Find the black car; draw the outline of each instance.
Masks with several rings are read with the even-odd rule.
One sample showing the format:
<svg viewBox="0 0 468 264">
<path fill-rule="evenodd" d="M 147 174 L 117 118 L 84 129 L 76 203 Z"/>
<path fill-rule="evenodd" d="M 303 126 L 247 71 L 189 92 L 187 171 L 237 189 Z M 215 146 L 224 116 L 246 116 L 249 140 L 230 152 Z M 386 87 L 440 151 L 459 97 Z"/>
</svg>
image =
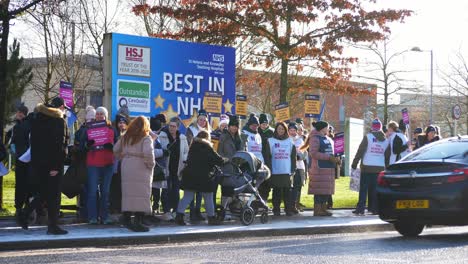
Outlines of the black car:
<svg viewBox="0 0 468 264">
<path fill-rule="evenodd" d="M 468 136 L 459 136 L 438 141 L 427 145 L 411 153 L 379 174 L 377 188 L 379 207 L 379 217 L 386 222 L 393 223 L 396 230 L 404 236 L 418 236 L 423 230 L 426 225 L 468 225 Z"/>
</svg>

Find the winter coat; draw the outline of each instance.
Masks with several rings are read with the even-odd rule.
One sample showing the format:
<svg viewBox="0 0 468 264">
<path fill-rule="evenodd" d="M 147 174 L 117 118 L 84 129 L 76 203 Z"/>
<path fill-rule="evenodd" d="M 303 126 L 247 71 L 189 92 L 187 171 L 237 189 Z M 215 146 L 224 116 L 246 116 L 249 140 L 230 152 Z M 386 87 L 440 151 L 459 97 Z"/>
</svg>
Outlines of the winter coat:
<svg viewBox="0 0 468 264">
<path fill-rule="evenodd" d="M 155 164 L 153 141 L 150 136 L 146 136 L 136 144 L 132 145 L 127 144 L 123 145 L 120 139 L 113 148 L 114 154 L 121 162 L 122 203 L 122 212 L 140 212 L 151 213 L 152 209 L 150 199 L 152 191 L 153 171 Z"/>
<path fill-rule="evenodd" d="M 166 168 L 167 168 L 167 161 L 168 157 L 164 156 L 164 151 L 160 141 L 159 138 L 154 141 L 154 152 L 156 164 L 164 169 L 166 180 L 168 175 Z M 156 181 L 156 178 L 152 185 L 154 189 L 155 188 L 159 188 L 158 189 L 162 188 L 166 189 L 167 187 L 167 180 L 160 181 Z"/>
<path fill-rule="evenodd" d="M 311 131 L 312 135 L 309 140 L 309 149 L 310 161 L 308 173 L 309 173 L 309 184 L 308 193 L 318 195 L 330 195 L 334 194 L 335 188 L 335 164 L 329 164 L 331 168 L 324 168 L 324 165 L 319 166 L 319 162 L 321 164 L 327 163 L 330 158 L 330 154 L 325 153 L 320 151 L 320 140 L 324 138 L 332 143 L 332 138 L 322 136 L 317 130 Z"/>
<path fill-rule="evenodd" d="M 368 145 L 367 134 L 366 134 L 360 144 L 358 150 L 352 163 L 352 168 L 356 168 L 360 160 L 361 162 L 361 173 L 378 173 L 384 170 L 386 168 L 383 166 L 368 166 L 364 165 L 362 161 L 367 151 Z M 386 137 L 383 131 L 377 131 L 375 132 L 371 132 L 376 139 L 381 142 L 386 140 Z"/>
<path fill-rule="evenodd" d="M 114 161 L 112 150 L 112 146 L 109 146 L 109 148 L 103 148 L 97 149 L 93 146 L 87 146 L 88 138 L 88 126 L 81 132 L 80 146 L 82 150 L 87 151 L 87 166 L 99 167 L 103 167 L 113 165 Z M 107 128 L 107 136 L 111 142 L 115 143 L 117 141 L 119 133 L 114 129 L 110 123 L 108 123 Z"/>
<path fill-rule="evenodd" d="M 30 139 L 31 147 L 31 162 L 33 170 L 36 166 L 49 169 L 50 170 L 62 171 L 64 166 L 65 152 L 67 145 L 67 138 L 68 132 L 66 122 L 63 117 L 63 113 L 60 109 L 46 106 L 42 104 L 40 104 L 36 107 L 38 112 L 35 117 L 31 120 L 31 135 Z"/>
<path fill-rule="evenodd" d="M 12 129 L 12 134 L 11 143 L 9 144 L 14 144 L 15 146 L 16 153 L 16 158 L 20 157 L 26 152 L 30 145 L 30 128 L 31 130 L 30 123 L 31 115 L 29 115 L 21 121 L 16 119 L 16 123 Z"/>
<path fill-rule="evenodd" d="M 179 134 L 180 147 L 179 147 L 177 172 L 175 172 L 179 178 L 180 181 L 181 177 L 181 172 L 184 167 L 185 167 L 185 163 L 183 163 L 187 160 L 187 156 L 189 151 L 189 147 L 186 136 L 182 134 Z M 160 133 L 159 136 L 159 140 L 163 149 L 167 150 L 168 148 L 167 147 L 171 145 L 169 138 L 169 133 L 167 128 L 163 128 Z M 167 159 L 167 163 L 166 170 L 169 175 L 170 173 L 170 167 L 171 157 L 170 155 Z"/>
<path fill-rule="evenodd" d="M 225 158 L 231 159 L 236 153 L 238 151 L 239 151 L 243 150 L 242 146 L 242 142 L 240 136 L 240 134 L 235 134 L 234 138 L 228 130 L 224 130 L 220 137 L 219 143 L 217 151 L 219 155 Z M 226 173 L 233 173 L 234 171 L 231 164 L 226 164 L 223 168 L 223 172 Z"/>
<path fill-rule="evenodd" d="M 196 192 L 213 192 L 216 185 L 216 183 L 212 177 L 212 173 L 215 165 L 221 166 L 224 162 L 223 158 L 216 153 L 213 148 L 211 142 L 195 137 L 192 142 L 188 155 L 186 168 L 182 171 L 182 181 L 181 188 L 184 190 L 188 190 Z"/>
</svg>

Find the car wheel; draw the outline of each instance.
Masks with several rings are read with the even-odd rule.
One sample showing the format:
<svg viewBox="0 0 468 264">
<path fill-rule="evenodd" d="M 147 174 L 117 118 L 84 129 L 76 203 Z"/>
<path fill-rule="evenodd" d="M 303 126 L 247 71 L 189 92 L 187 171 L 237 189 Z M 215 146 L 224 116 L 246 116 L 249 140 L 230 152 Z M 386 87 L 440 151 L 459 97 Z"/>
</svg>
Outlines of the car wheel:
<svg viewBox="0 0 468 264">
<path fill-rule="evenodd" d="M 402 235 L 406 237 L 415 237 L 419 235 L 423 230 L 425 226 L 424 224 L 413 223 L 407 222 L 397 221 L 399 222 L 395 222 L 394 225 L 395 229 Z"/>
</svg>

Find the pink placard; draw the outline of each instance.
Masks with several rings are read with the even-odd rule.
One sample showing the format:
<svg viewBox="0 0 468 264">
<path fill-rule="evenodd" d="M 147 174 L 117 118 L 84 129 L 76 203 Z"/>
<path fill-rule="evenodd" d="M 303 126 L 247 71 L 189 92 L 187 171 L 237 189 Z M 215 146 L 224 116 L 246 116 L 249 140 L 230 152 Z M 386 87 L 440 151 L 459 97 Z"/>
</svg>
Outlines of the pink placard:
<svg viewBox="0 0 468 264">
<path fill-rule="evenodd" d="M 335 134 L 334 141 L 334 151 L 335 155 L 343 155 L 345 151 L 344 146 L 345 148 L 344 142 L 345 144 L 344 133 L 342 132 Z"/>
<path fill-rule="evenodd" d="M 88 138 L 88 140 L 93 140 L 96 142 L 92 145 L 94 149 L 98 149 L 102 148 L 102 146 L 108 143 L 113 143 L 113 133 L 112 129 L 109 129 L 109 128 L 106 121 L 96 121 L 98 122 L 93 122 L 88 124 L 87 134 Z"/>
<path fill-rule="evenodd" d="M 59 91 L 59 95 L 64 101 L 67 107 L 73 107 L 74 104 L 73 99 L 73 93 L 72 84 L 68 82 L 61 81 L 60 84 Z"/>
</svg>

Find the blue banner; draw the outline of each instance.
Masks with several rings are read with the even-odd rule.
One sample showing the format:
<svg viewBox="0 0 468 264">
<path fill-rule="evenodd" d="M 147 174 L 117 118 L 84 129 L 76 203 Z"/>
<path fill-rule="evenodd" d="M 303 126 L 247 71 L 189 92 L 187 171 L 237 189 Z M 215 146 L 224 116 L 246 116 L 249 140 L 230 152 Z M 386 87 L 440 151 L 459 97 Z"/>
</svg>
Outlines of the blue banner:
<svg viewBox="0 0 468 264">
<path fill-rule="evenodd" d="M 146 37 L 135 36 L 112 33 L 112 116 L 114 116 L 122 105 L 127 105 L 131 116 L 153 116 L 163 112 L 168 118 L 179 116 L 185 124 L 196 119 L 197 112 L 203 108 L 203 99 L 206 92 L 216 92 L 222 94 L 222 113 L 235 113 L 235 48 Z M 210 113 L 215 116 L 220 113 Z"/>
</svg>

